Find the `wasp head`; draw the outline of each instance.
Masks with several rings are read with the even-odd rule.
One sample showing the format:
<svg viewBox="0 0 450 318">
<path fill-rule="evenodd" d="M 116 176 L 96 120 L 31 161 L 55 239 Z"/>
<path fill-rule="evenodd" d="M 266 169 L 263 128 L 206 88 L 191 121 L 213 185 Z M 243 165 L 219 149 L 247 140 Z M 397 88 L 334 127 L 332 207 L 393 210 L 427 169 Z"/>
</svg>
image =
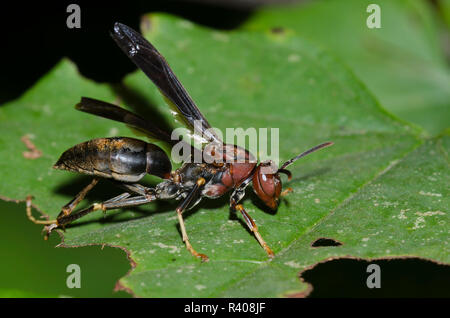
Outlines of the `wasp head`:
<svg viewBox="0 0 450 318">
<path fill-rule="evenodd" d="M 291 175 L 290 171 L 285 169 L 288 166 L 300 158 L 305 156 L 315 151 L 333 144 L 332 142 L 326 142 L 310 149 L 285 162 L 279 169 L 272 160 L 261 162 L 256 168 L 252 180 L 254 192 L 267 206 L 273 210 L 277 210 L 280 200 L 280 196 L 282 192 L 282 184 L 280 176 L 280 173 L 285 173 L 290 181 Z"/>
</svg>

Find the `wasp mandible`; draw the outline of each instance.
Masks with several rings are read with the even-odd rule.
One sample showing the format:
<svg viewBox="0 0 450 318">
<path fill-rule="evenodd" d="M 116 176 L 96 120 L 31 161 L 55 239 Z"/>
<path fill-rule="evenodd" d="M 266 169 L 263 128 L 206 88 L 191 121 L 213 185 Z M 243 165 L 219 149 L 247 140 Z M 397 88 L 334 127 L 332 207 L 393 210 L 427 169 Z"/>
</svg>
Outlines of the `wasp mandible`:
<svg viewBox="0 0 450 318">
<path fill-rule="evenodd" d="M 183 212 L 195 206 L 205 197 L 215 199 L 231 191 L 230 209 L 241 213 L 247 225 L 270 258 L 275 254 L 259 233 L 256 224 L 240 203 L 245 194 L 247 186 L 252 182 L 254 193 L 271 209 L 276 210 L 279 204 L 282 188 L 280 173 L 285 173 L 290 180 L 291 174 L 286 168 L 300 158 L 319 149 L 332 145 L 332 142 L 323 143 L 308 150 L 289 160 L 274 170 L 272 161 L 257 162 L 249 151 L 235 145 L 226 144 L 219 138 L 177 78 L 162 55 L 142 35 L 125 25 L 116 22 L 111 36 L 125 53 L 149 78 L 158 88 L 168 103 L 183 120 L 187 128 L 215 147 L 208 147 L 209 155 L 217 159 L 210 162 L 193 162 L 188 160 L 179 168 L 173 171 L 171 161 L 166 153 L 159 146 L 137 139 L 125 137 L 102 138 L 90 140 L 79 144 L 65 151 L 53 167 L 57 169 L 66 170 L 94 176 L 92 181 L 67 204 L 63 207 L 55 220 L 36 220 L 31 214 L 31 196 L 27 197 L 27 216 L 35 223 L 45 225 L 46 239 L 54 229 L 63 228 L 74 221 L 90 213 L 100 210 L 104 211 L 147 204 L 156 200 L 169 200 L 174 199 L 180 201 L 176 211 L 184 243 L 191 254 L 207 262 L 208 257 L 196 251 L 190 243 L 183 220 Z M 83 97 L 76 106 L 78 110 L 123 123 L 149 136 L 174 146 L 177 140 L 172 140 L 171 133 L 134 113 L 115 105 L 94 99 Z M 104 202 L 95 203 L 87 208 L 74 212 L 75 208 L 98 182 L 100 178 L 108 179 L 127 191 Z M 147 173 L 163 179 L 154 187 L 147 187 L 138 183 Z M 195 123 L 200 123 L 200 132 L 194 128 Z"/>
</svg>

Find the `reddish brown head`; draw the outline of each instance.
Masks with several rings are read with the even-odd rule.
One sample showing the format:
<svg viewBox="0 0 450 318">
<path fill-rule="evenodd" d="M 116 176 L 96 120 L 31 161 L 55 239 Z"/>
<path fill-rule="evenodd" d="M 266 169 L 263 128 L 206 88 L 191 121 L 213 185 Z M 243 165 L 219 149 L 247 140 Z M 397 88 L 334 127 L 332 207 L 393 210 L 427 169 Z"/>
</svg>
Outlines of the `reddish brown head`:
<svg viewBox="0 0 450 318">
<path fill-rule="evenodd" d="M 253 184 L 253 188 L 258 197 L 269 207 L 274 210 L 277 209 L 282 188 L 282 185 L 278 170 L 272 161 L 267 161 L 261 163 L 257 166 L 252 180 Z"/>
<path fill-rule="evenodd" d="M 291 173 L 287 170 L 285 168 L 300 158 L 319 149 L 332 145 L 334 143 L 328 142 L 319 145 L 308 150 L 289 160 L 278 169 L 273 161 L 269 161 L 261 162 L 256 168 L 252 178 L 253 188 L 257 196 L 270 208 L 276 210 L 279 204 L 281 192 L 282 192 L 282 184 L 280 176 L 280 173 L 286 173 L 290 181 L 291 177 Z"/>
</svg>

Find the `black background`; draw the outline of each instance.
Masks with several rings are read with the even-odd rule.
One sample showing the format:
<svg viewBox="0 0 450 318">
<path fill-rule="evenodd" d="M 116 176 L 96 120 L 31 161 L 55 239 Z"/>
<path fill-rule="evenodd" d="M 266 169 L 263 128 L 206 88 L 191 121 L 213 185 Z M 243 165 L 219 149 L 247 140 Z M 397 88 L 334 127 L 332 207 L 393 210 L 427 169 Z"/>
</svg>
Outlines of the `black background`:
<svg viewBox="0 0 450 318">
<path fill-rule="evenodd" d="M 67 57 L 77 64 L 81 73 L 85 76 L 100 82 L 118 82 L 127 73 L 135 69 L 133 64 L 122 58 L 122 54 L 108 34 L 116 21 L 126 24 L 139 31 L 140 15 L 150 12 L 167 12 L 187 18 L 197 23 L 220 29 L 233 29 L 246 19 L 257 6 L 248 2 L 230 1 L 231 5 L 225 5 L 220 1 L 180 1 L 166 0 L 128 1 L 72 1 L 47 2 L 39 1 L 2 3 L 0 10 L 1 49 L 0 56 L 1 73 L 0 82 L 0 104 L 17 97 L 22 93 L 62 58 Z M 66 20 L 69 15 L 66 10 L 70 3 L 77 3 L 81 9 L 81 29 L 69 29 L 66 25 Z"/>
</svg>

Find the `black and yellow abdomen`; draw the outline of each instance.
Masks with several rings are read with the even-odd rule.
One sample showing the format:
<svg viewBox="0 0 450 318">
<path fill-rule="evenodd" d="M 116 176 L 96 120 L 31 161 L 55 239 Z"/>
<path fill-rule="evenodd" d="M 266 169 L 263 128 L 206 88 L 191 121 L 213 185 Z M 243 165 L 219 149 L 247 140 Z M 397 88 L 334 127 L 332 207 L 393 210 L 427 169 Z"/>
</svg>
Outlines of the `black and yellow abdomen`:
<svg viewBox="0 0 450 318">
<path fill-rule="evenodd" d="M 54 166 L 57 169 L 67 170 L 107 178 L 112 178 L 119 181 L 130 182 L 137 182 L 147 173 L 158 176 L 162 178 L 169 178 L 171 170 L 171 163 L 165 152 L 158 146 L 137 139 L 125 137 L 114 137 L 112 138 L 100 138 L 87 141 L 79 144 L 65 151 Z"/>
</svg>

